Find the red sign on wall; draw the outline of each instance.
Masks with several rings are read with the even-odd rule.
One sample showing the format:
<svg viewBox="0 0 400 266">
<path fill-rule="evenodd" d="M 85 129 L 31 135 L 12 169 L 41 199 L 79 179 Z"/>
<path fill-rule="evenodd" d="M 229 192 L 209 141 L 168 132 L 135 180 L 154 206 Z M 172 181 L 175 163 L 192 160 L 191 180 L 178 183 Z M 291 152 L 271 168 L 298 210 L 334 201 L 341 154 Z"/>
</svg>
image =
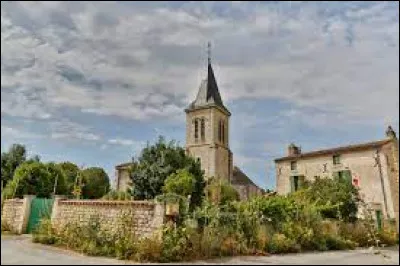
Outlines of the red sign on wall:
<svg viewBox="0 0 400 266">
<path fill-rule="evenodd" d="M 359 187 L 360 185 L 360 180 L 359 176 L 355 175 L 353 175 L 352 182 L 355 187 Z"/>
</svg>

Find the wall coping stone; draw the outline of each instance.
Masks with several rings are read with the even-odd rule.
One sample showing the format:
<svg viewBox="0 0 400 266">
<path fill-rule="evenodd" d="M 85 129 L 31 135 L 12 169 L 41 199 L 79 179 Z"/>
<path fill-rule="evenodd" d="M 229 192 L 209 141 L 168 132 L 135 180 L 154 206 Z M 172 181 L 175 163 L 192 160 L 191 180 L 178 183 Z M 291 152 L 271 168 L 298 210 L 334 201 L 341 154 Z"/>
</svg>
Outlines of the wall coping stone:
<svg viewBox="0 0 400 266">
<path fill-rule="evenodd" d="M 155 202 L 147 201 L 120 201 L 114 200 L 116 201 L 102 200 L 61 200 L 60 199 L 59 204 L 64 205 L 131 205 L 138 206 L 136 205 L 153 206 L 157 204 Z"/>
</svg>

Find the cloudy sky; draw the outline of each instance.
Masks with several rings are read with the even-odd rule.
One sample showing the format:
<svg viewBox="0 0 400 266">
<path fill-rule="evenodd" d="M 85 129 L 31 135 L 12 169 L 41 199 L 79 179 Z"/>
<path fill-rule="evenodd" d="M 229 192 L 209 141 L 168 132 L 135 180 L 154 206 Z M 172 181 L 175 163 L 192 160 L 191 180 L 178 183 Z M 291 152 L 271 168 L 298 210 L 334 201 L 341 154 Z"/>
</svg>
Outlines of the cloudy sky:
<svg viewBox="0 0 400 266">
<path fill-rule="evenodd" d="M 1 1 L 1 151 L 6 150 L 13 143 L 24 143 L 32 154 L 39 154 L 43 160 L 69 160 L 81 165 L 103 167 L 114 179 L 114 165 L 124 162 L 137 155 L 148 140 L 153 142 L 160 134 L 185 144 L 185 114 L 183 110 L 194 98 L 201 81 L 206 75 L 206 52 L 207 40 L 212 42 L 212 60 L 223 100 L 232 113 L 230 138 L 235 164 L 239 166 L 260 186 L 274 188 L 273 158 L 285 155 L 287 145 L 292 142 L 301 146 L 304 151 L 384 138 L 385 126 L 392 124 L 397 133 L 399 128 L 399 2 L 273 2 L 263 3 L 235 1 L 229 2 L 11 2 Z"/>
</svg>

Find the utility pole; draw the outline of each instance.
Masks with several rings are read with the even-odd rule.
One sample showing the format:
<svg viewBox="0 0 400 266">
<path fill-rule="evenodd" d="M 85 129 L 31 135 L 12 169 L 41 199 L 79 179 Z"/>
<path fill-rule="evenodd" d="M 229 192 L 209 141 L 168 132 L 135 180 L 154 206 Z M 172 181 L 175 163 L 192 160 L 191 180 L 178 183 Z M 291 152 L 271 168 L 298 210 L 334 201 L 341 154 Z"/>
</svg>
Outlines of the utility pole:
<svg viewBox="0 0 400 266">
<path fill-rule="evenodd" d="M 56 194 L 56 190 L 58 182 L 58 175 L 57 173 L 55 180 L 54 188 L 53 189 L 53 196 L 57 195 Z"/>
<path fill-rule="evenodd" d="M 76 177 L 75 182 L 74 192 L 76 199 L 78 199 L 79 200 L 80 198 L 82 186 L 82 181 L 81 172 L 85 165 L 83 164 L 79 169 L 79 170 Z"/>
<path fill-rule="evenodd" d="M 375 166 L 378 166 L 379 173 L 381 184 L 381 186 L 383 194 L 383 198 L 385 207 L 386 216 L 389 220 L 389 215 L 388 210 L 387 201 L 385 188 L 383 175 L 382 172 L 382 168 L 380 160 L 379 148 L 378 150 L 377 148 L 376 152 L 376 156 L 375 158 L 376 162 Z"/>
</svg>

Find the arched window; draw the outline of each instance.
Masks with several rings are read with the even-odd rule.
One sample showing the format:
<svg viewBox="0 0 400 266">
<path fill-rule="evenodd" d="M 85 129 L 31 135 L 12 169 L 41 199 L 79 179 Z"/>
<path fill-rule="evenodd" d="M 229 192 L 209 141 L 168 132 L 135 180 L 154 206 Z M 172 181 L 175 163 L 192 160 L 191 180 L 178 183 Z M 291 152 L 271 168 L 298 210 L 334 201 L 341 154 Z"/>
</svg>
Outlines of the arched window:
<svg viewBox="0 0 400 266">
<path fill-rule="evenodd" d="M 201 120 L 201 138 L 203 142 L 205 139 L 205 120 L 203 117 Z"/>
<path fill-rule="evenodd" d="M 222 124 L 222 143 L 225 143 L 225 126 L 223 121 Z"/>
<path fill-rule="evenodd" d="M 218 139 L 221 143 L 222 139 L 222 120 L 219 121 L 218 132 Z"/>
<path fill-rule="evenodd" d="M 194 122 L 195 126 L 194 124 L 194 137 L 196 141 L 198 138 L 198 121 L 197 118 Z"/>
</svg>

